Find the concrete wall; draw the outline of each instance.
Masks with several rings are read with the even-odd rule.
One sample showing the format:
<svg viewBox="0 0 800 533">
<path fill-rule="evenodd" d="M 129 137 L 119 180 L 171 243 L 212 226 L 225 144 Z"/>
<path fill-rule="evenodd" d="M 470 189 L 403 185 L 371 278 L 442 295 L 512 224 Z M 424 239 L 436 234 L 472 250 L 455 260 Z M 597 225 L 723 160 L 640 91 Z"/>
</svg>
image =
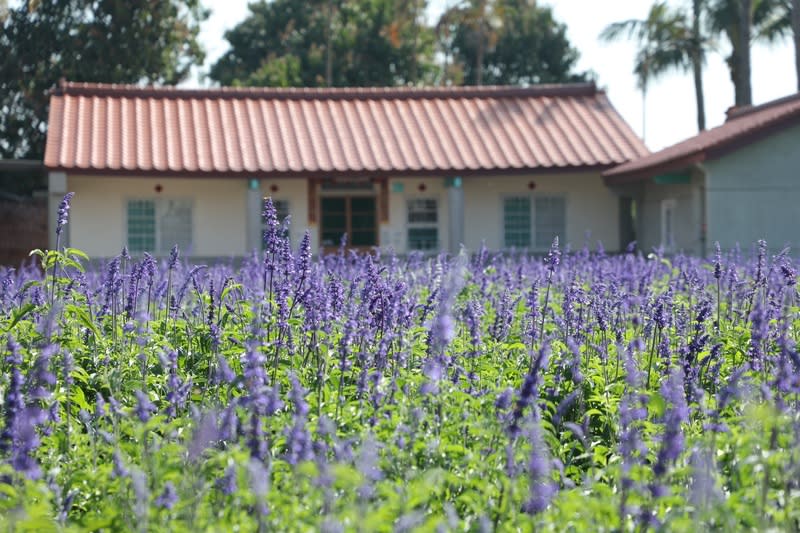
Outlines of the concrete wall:
<svg viewBox="0 0 800 533">
<path fill-rule="evenodd" d="M 708 243 L 719 241 L 723 249 L 733 248 L 738 242 L 745 249 L 759 239 L 766 239 L 771 249 L 779 249 L 788 244 L 796 251 L 800 248 L 800 155 L 800 125 L 783 131 L 705 164 L 708 175 Z"/>
<path fill-rule="evenodd" d="M 220 179 L 144 178 L 129 178 L 98 176 L 69 176 L 67 178 L 67 189 L 76 193 L 70 211 L 70 245 L 84 251 L 92 258 L 109 257 L 119 253 L 127 239 L 126 203 L 128 199 L 145 198 L 185 198 L 193 201 L 192 222 L 192 250 L 182 250 L 182 255 L 202 257 L 223 257 L 243 255 L 246 249 L 246 206 L 247 180 L 231 178 Z M 154 189 L 161 184 L 162 190 L 159 194 Z"/>
<path fill-rule="evenodd" d="M 664 245 L 665 252 L 672 253 L 682 252 L 690 254 L 701 255 L 705 253 L 703 238 L 703 175 L 700 170 L 691 171 L 690 184 L 665 184 L 647 183 L 642 187 L 640 196 L 636 197 L 637 205 L 637 239 L 639 248 L 646 253 Z M 670 249 L 662 240 L 662 206 L 664 201 L 674 200 L 673 230 L 674 244 Z"/>
<path fill-rule="evenodd" d="M 503 198 L 510 195 L 521 195 L 554 194 L 563 195 L 566 200 L 566 235 L 560 236 L 560 245 L 569 245 L 574 249 L 581 247 L 586 241 L 592 246 L 599 240 L 608 251 L 620 250 L 619 235 L 619 198 L 603 182 L 599 173 L 584 173 L 579 174 L 558 174 L 554 175 L 471 177 L 463 179 L 464 195 L 464 230 L 465 244 L 469 250 L 478 250 L 483 240 L 490 249 L 498 249 L 503 247 Z M 532 180 L 536 187 L 530 191 L 529 184 Z"/>
</svg>

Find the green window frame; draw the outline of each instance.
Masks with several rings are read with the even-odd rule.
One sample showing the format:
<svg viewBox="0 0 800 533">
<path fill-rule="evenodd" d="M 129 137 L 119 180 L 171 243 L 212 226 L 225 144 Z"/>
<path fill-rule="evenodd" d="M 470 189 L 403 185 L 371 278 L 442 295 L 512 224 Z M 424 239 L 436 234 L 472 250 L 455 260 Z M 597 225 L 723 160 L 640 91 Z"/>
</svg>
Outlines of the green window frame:
<svg viewBox="0 0 800 533">
<path fill-rule="evenodd" d="M 503 198 L 503 221 L 504 243 L 504 248 L 528 248 L 531 244 L 531 200 L 529 196 L 511 196 Z"/>
<path fill-rule="evenodd" d="M 158 255 L 167 255 L 175 244 L 186 254 L 192 247 L 192 236 L 193 208 L 191 199 L 181 198 L 133 198 L 126 201 L 126 223 L 127 245 L 130 252 L 135 253 L 149 252 Z"/>
</svg>

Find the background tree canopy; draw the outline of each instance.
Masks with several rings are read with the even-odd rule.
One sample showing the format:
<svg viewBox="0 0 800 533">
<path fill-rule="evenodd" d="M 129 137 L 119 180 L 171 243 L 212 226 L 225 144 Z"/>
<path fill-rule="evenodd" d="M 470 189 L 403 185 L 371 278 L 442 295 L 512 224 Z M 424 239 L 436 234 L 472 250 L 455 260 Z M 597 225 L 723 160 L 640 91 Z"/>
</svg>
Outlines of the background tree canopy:
<svg viewBox="0 0 800 533">
<path fill-rule="evenodd" d="M 426 2 L 418 0 L 278 0 L 269 3 L 263 1 L 250 4 L 250 17 L 225 34 L 231 48 L 211 68 L 210 77 L 224 85 L 309 86 L 380 86 L 431 81 L 433 73 L 433 32 L 421 23 Z"/>
<path fill-rule="evenodd" d="M 38 2 L 27 2 L 4 13 L 0 25 L 0 158 L 43 158 L 49 93 L 61 77 L 74 81 L 174 84 L 186 78 L 192 65 L 203 62 L 204 53 L 197 39 L 200 22 L 208 16 L 198 0 L 153 0 L 146 2 L 130 2 L 126 0 L 45 0 Z"/>
<path fill-rule="evenodd" d="M 587 76 L 573 72 L 579 54 L 566 39 L 566 27 L 554 20 L 551 10 L 528 0 L 466 0 L 447 10 L 434 28 L 423 20 L 427 2 L 423 0 L 261 0 L 250 5 L 250 17 L 225 34 L 232 48 L 211 68 L 210 77 L 224 85 L 317 86 L 354 86 L 451 83 L 531 84 L 535 83 L 581 81 Z"/>
</svg>

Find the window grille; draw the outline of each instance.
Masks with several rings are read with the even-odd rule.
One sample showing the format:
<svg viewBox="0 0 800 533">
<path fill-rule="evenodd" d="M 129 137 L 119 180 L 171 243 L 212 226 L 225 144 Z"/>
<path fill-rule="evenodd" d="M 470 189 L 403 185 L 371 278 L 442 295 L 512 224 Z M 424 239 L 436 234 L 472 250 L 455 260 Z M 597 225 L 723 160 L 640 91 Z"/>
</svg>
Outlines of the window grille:
<svg viewBox="0 0 800 533">
<path fill-rule="evenodd" d="M 508 248 L 526 248 L 530 246 L 531 242 L 531 203 L 529 197 L 522 196 L 520 197 L 508 197 L 503 200 L 504 247 Z"/>
<path fill-rule="evenodd" d="M 439 248 L 438 221 L 438 203 L 436 198 L 413 198 L 408 200 L 407 207 L 408 245 L 409 250 L 435 250 Z"/>
<path fill-rule="evenodd" d="M 557 235 L 562 243 L 566 242 L 566 202 L 564 197 L 558 196 L 536 196 L 534 202 L 535 247 L 540 250 L 548 250 Z"/>
<path fill-rule="evenodd" d="M 192 245 L 192 205 L 191 200 L 185 199 L 130 199 L 127 204 L 127 242 L 130 252 L 138 253 L 146 251 L 160 255 L 167 255 L 176 243 L 180 249 L 185 252 L 190 250 Z"/>
</svg>

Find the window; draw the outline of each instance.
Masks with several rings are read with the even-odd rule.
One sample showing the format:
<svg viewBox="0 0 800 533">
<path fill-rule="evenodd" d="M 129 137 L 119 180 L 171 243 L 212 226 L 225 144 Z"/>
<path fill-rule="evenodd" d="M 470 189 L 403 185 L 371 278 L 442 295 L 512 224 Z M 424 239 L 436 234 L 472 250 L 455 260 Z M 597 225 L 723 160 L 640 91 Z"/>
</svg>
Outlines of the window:
<svg viewBox="0 0 800 533">
<path fill-rule="evenodd" d="M 510 197 L 504 198 L 503 205 L 504 245 L 507 248 L 526 248 L 530 246 L 531 242 L 531 205 L 530 198 L 526 196 L 520 197 Z"/>
<path fill-rule="evenodd" d="M 565 242 L 566 224 L 566 202 L 564 197 L 560 196 L 536 196 L 534 200 L 534 217 L 535 239 L 535 247 L 540 250 L 549 249 L 555 237 L 558 236 L 562 242 Z"/>
<path fill-rule="evenodd" d="M 674 236 L 675 214 L 677 204 L 675 199 L 666 199 L 661 201 L 661 246 L 667 250 L 673 250 L 675 245 Z"/>
<path fill-rule="evenodd" d="M 127 202 L 127 239 L 128 247 L 131 252 L 142 252 L 146 251 L 158 254 L 167 254 L 176 243 L 183 252 L 190 250 L 192 243 L 192 205 L 189 199 L 132 199 Z"/>
<path fill-rule="evenodd" d="M 414 198 L 407 201 L 407 209 L 408 245 L 409 250 L 435 250 L 439 248 L 438 233 L 438 201 L 434 198 Z"/>
<path fill-rule="evenodd" d="M 378 233 L 377 200 L 372 196 L 325 196 L 320 199 L 321 215 L 321 241 L 324 248 L 332 249 L 339 246 L 344 235 L 348 236 L 346 240 L 348 246 L 364 249 L 378 245 Z"/>
</svg>

